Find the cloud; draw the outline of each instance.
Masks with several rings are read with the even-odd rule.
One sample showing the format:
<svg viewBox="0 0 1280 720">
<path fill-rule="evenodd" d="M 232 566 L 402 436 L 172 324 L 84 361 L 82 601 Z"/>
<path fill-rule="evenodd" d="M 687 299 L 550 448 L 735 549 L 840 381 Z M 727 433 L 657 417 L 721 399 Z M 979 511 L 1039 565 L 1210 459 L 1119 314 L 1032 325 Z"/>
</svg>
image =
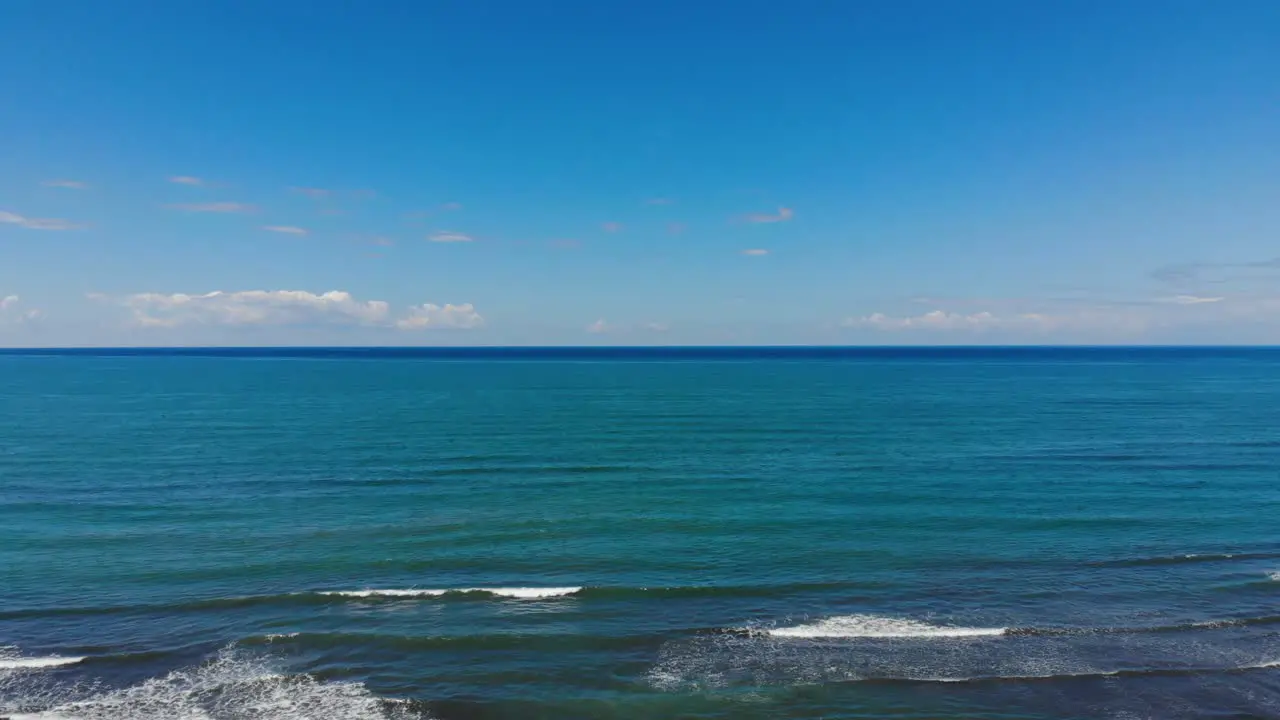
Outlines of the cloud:
<svg viewBox="0 0 1280 720">
<path fill-rule="evenodd" d="M 268 231 L 278 233 L 304 236 L 309 234 L 308 230 L 300 227 L 292 226 L 278 226 L 272 225 L 270 226 L 263 226 L 262 229 Z"/>
<path fill-rule="evenodd" d="M 793 210 L 785 207 L 779 207 L 777 215 L 763 214 L 751 214 L 746 217 L 747 222 L 754 223 L 774 223 L 787 221 L 793 218 Z"/>
<path fill-rule="evenodd" d="M 407 314 L 394 323 L 397 328 L 405 330 L 434 329 L 471 329 L 483 326 L 484 321 L 471 304 L 467 303 L 458 305 L 447 304 L 442 307 L 432 304 L 426 304 L 408 307 Z"/>
<path fill-rule="evenodd" d="M 669 198 L 659 197 L 651 198 L 645 201 L 645 205 L 660 206 L 664 206 L 674 204 L 674 200 Z"/>
<path fill-rule="evenodd" d="M 603 334 L 609 332 L 610 327 L 606 321 L 602 319 L 599 319 L 586 327 L 586 332 L 596 334 Z"/>
<path fill-rule="evenodd" d="M 601 224 L 601 229 L 608 233 L 615 233 L 620 232 L 623 228 L 623 224 L 618 222 L 614 222 L 605 222 Z"/>
<path fill-rule="evenodd" d="M 441 205 L 441 209 L 445 211 L 458 211 L 462 209 L 463 205 L 458 202 L 448 202 Z"/>
<path fill-rule="evenodd" d="M 667 225 L 667 233 L 673 235 L 681 235 L 687 228 L 687 224 L 680 222 L 672 222 Z"/>
<path fill-rule="evenodd" d="M 1225 297 L 1205 297 L 1190 295 L 1179 295 L 1169 298 L 1162 299 L 1164 302 L 1182 305 L 1189 305 L 1209 303 L 1215 303 L 1223 301 Z"/>
<path fill-rule="evenodd" d="M 320 294 L 295 290 L 252 290 L 233 292 L 215 291 L 203 294 L 185 294 L 139 293 L 116 298 L 94 294 L 91 298 L 120 305 L 130 311 L 134 325 L 155 328 L 171 328 L 194 325 L 215 326 L 294 326 L 303 325 L 356 326 L 405 329 L 468 328 L 480 326 L 484 321 L 470 304 L 437 306 L 430 304 L 409 307 L 401 318 L 393 317 L 389 303 L 381 300 L 360 301 L 346 291 L 332 291 Z"/>
<path fill-rule="evenodd" d="M 559 249 L 575 249 L 580 247 L 581 243 L 575 239 L 566 238 L 564 239 L 559 239 L 550 241 L 550 246 Z"/>
<path fill-rule="evenodd" d="M 204 180 L 200 178 L 191 176 L 170 176 L 167 181 L 176 184 L 195 186 L 201 186 L 205 184 Z"/>
<path fill-rule="evenodd" d="M 987 311 L 969 314 L 965 314 L 935 310 L 920 315 L 892 317 L 881 313 L 875 313 L 858 318 L 847 319 L 843 324 L 847 327 L 868 327 L 885 330 L 912 330 L 921 329 L 946 330 L 983 329 L 1006 323 L 1008 319 L 998 317 Z M 1033 321 L 1037 316 L 1030 314 L 1018 317 Z"/>
<path fill-rule="evenodd" d="M 644 329 L 653 332 L 667 332 L 670 328 L 669 324 L 658 322 L 649 322 L 644 325 Z"/>
<path fill-rule="evenodd" d="M 256 212 L 256 206 L 249 204 L 234 202 L 211 202 L 209 203 L 186 203 L 169 205 L 170 208 L 188 212 L 206 213 L 243 214 Z"/>
<path fill-rule="evenodd" d="M 368 241 L 369 243 L 374 245 L 386 247 L 392 246 L 396 243 L 390 238 L 380 236 L 369 238 Z"/>
<path fill-rule="evenodd" d="M 753 256 L 762 256 L 767 255 L 771 252 L 766 249 L 761 249 L 758 248 L 754 249 L 746 249 L 741 251 L 742 255 Z"/>
<path fill-rule="evenodd" d="M 69 189 L 84 189 L 88 188 L 87 183 L 81 181 L 66 179 L 56 179 L 42 182 L 41 185 L 47 187 Z"/>
<path fill-rule="evenodd" d="M 62 219 L 46 218 L 29 218 L 12 212 L 0 211 L 0 223 L 16 225 L 26 229 L 52 231 L 62 231 L 84 229 L 85 225 Z"/>
<path fill-rule="evenodd" d="M 309 187 L 293 187 L 289 189 L 296 193 L 302 194 L 314 199 L 323 199 L 332 195 L 333 191 L 328 189 Z"/>
<path fill-rule="evenodd" d="M 34 309 L 24 309 L 19 295 L 7 295 L 0 298 L 0 326 L 22 324 L 39 319 L 42 315 L 41 311 Z"/>
<path fill-rule="evenodd" d="M 1230 263 L 1187 263 L 1166 265 L 1150 272 L 1152 278 L 1164 283 L 1183 286 L 1200 282 L 1218 284 L 1235 280 L 1256 278 L 1261 275 L 1274 277 L 1273 273 L 1254 273 L 1241 276 L 1237 273 L 1237 277 L 1231 277 L 1224 274 L 1230 271 L 1272 271 L 1280 269 L 1280 257 L 1265 260 Z"/>
<path fill-rule="evenodd" d="M 452 231 L 443 230 L 435 233 L 428 237 L 428 241 L 440 243 L 460 243 L 473 242 L 474 238 L 463 233 Z"/>
</svg>

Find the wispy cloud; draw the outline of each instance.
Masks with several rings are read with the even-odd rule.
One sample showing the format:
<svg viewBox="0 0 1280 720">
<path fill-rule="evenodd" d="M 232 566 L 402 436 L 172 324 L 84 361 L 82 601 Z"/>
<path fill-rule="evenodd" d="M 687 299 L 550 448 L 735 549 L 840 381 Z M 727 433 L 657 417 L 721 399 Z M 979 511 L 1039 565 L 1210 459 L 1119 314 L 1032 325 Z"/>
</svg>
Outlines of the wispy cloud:
<svg viewBox="0 0 1280 720">
<path fill-rule="evenodd" d="M 167 179 L 170 183 L 193 186 L 201 186 L 206 184 L 202 178 L 191 176 L 172 176 Z"/>
<path fill-rule="evenodd" d="M 202 213 L 245 214 L 256 212 L 256 206 L 249 204 L 234 202 L 210 202 L 206 203 L 186 203 L 174 204 L 167 206 L 173 209 L 189 212 Z"/>
<path fill-rule="evenodd" d="M 78 180 L 62 179 L 43 181 L 40 185 L 47 187 L 69 189 L 85 189 L 89 187 L 87 183 Z"/>
<path fill-rule="evenodd" d="M 774 223 L 787 221 L 793 218 L 794 213 L 792 209 L 784 207 L 779 207 L 777 214 L 765 214 L 761 213 L 751 214 L 746 216 L 746 221 L 752 223 Z"/>
<path fill-rule="evenodd" d="M 673 199 L 662 197 L 654 197 L 656 198 L 651 198 L 645 201 L 645 205 L 660 206 L 672 205 L 675 201 Z"/>
<path fill-rule="evenodd" d="M 684 233 L 688 226 L 682 222 L 672 222 L 667 224 L 667 232 L 671 235 L 679 235 Z"/>
<path fill-rule="evenodd" d="M 479 327 L 484 321 L 471 304 L 437 306 L 429 304 L 408 307 L 400 317 L 393 316 L 389 303 L 381 300 L 360 301 L 345 291 L 332 291 L 320 294 L 294 290 L 255 290 L 231 292 L 216 291 L 202 294 L 171 293 L 140 293 L 119 297 L 96 295 L 92 299 L 119 305 L 130 310 L 133 323 L 140 327 L 169 328 L 197 325 L 214 326 L 265 326 L 344 325 L 391 328 L 408 330 Z"/>
<path fill-rule="evenodd" d="M 390 238 L 382 236 L 377 236 L 368 239 L 367 243 L 374 245 L 385 247 L 393 246 L 396 243 Z"/>
<path fill-rule="evenodd" d="M 610 221 L 611 222 L 605 222 L 601 224 L 601 229 L 608 233 L 616 233 L 621 231 L 624 227 L 622 223 Z"/>
<path fill-rule="evenodd" d="M 1210 303 L 1222 302 L 1225 298 L 1220 296 L 1216 297 L 1207 297 L 1191 295 L 1178 295 L 1170 298 L 1163 298 L 1163 302 L 1181 305 L 1190 305 Z"/>
<path fill-rule="evenodd" d="M 1168 265 L 1158 268 L 1150 273 L 1153 279 L 1176 286 L 1185 286 L 1199 282 L 1219 284 L 1234 279 L 1223 274 L 1233 271 L 1263 271 L 1267 273 L 1280 269 L 1280 258 L 1265 259 L 1267 260 L 1230 263 L 1185 263 Z"/>
<path fill-rule="evenodd" d="M 15 225 L 29 230 L 60 231 L 77 230 L 85 228 L 85 224 L 77 223 L 65 219 L 45 218 L 30 218 L 12 212 L 0 211 L 0 223 Z"/>
<path fill-rule="evenodd" d="M 268 231 L 278 233 L 295 235 L 300 236 L 304 236 L 309 234 L 308 230 L 304 228 L 293 226 L 284 226 L 270 225 L 268 226 L 263 226 L 262 229 Z"/>
<path fill-rule="evenodd" d="M 18 325 L 39 319 L 43 315 L 39 309 L 28 309 L 23 307 L 23 303 L 18 295 L 7 295 L 0 298 L 0 326 L 7 325 Z"/>
<path fill-rule="evenodd" d="M 741 254 L 749 256 L 762 256 L 767 255 L 771 252 L 766 249 L 754 248 L 756 249 L 746 249 L 741 251 Z"/>
<path fill-rule="evenodd" d="M 443 243 L 462 243 L 473 242 L 474 238 L 466 234 L 453 231 L 441 230 L 429 236 L 428 240 L 432 242 Z"/>
<path fill-rule="evenodd" d="M 330 197 L 334 191 L 325 188 L 305 187 L 293 187 L 289 189 L 293 192 L 304 195 L 313 199 L 322 199 Z"/>
<path fill-rule="evenodd" d="M 444 211 L 458 211 L 463 209 L 463 205 L 459 202 L 448 202 L 441 205 L 440 209 Z"/>
<path fill-rule="evenodd" d="M 670 327 L 668 324 L 660 322 L 649 322 L 644 325 L 644 329 L 653 332 L 658 332 L 660 333 L 669 331 Z"/>
<path fill-rule="evenodd" d="M 586 332 L 594 334 L 603 334 L 609 332 L 610 328 L 609 324 L 603 319 L 599 319 L 586 327 Z"/>
</svg>

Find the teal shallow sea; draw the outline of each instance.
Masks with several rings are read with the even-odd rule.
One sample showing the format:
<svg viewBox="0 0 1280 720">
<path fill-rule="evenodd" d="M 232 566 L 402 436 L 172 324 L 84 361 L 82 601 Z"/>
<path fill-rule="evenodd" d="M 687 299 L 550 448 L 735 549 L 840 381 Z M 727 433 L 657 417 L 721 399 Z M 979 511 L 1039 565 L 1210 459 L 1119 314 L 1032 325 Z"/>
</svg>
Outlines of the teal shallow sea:
<svg viewBox="0 0 1280 720">
<path fill-rule="evenodd" d="M 47 718 L 186 720 L 421 717 L 442 720 L 697 718 L 1278 718 L 1280 706 L 1280 349 L 1102 349 L 405 351 L 401 350 L 68 351 L 0 353 L 0 715 Z"/>
</svg>

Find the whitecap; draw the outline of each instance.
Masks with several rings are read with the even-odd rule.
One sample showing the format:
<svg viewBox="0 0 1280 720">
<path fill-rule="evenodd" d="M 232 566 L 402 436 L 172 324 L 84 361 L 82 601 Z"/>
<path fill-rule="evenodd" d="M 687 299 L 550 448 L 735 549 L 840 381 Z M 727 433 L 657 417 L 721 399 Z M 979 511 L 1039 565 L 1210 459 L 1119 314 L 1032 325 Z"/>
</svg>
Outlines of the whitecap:
<svg viewBox="0 0 1280 720">
<path fill-rule="evenodd" d="M 573 587 L 513 587 L 434 589 L 377 589 L 326 591 L 320 594 L 349 597 L 364 598 L 386 597 L 393 598 L 436 597 L 448 594 L 461 594 L 478 593 L 514 599 L 538 599 L 567 596 L 580 592 L 583 588 L 579 586 Z"/>
<path fill-rule="evenodd" d="M 0 670 L 11 670 L 42 669 L 74 664 L 78 663 L 86 659 L 85 657 L 48 656 L 44 657 L 12 658 L 0 657 Z"/>
<path fill-rule="evenodd" d="M 954 638 L 1004 635 L 1008 628 L 987 628 L 936 626 L 914 620 L 870 615 L 849 615 L 827 618 L 816 622 L 787 627 L 765 629 L 765 633 L 774 637 L 799 638 Z"/>
<path fill-rule="evenodd" d="M 230 720 L 314 720 L 333 718 L 348 720 L 398 720 L 412 718 L 407 706 L 379 698 L 358 682 L 324 682 L 307 675 L 289 675 L 278 672 L 269 658 L 252 657 L 229 648 L 207 663 L 191 669 L 178 670 L 125 689 L 107 691 L 69 687 L 59 689 L 33 683 L 30 687 L 15 683 L 0 688 L 0 716 L 24 720 Z"/>
</svg>

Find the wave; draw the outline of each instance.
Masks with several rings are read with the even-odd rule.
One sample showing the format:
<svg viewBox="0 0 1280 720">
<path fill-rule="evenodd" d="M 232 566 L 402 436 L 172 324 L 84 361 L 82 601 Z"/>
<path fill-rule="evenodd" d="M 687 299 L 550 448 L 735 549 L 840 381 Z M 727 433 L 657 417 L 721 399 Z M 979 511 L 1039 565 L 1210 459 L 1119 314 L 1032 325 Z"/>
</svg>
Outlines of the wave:
<svg viewBox="0 0 1280 720">
<path fill-rule="evenodd" d="M 646 678 L 655 689 L 682 692 L 838 683 L 936 683 L 1049 681 L 1125 676 L 1189 675 L 1254 671 L 1280 667 L 1269 634 L 1200 637 L 1162 631 L 1170 628 L 1105 629 L 964 627 L 929 624 L 918 620 L 853 614 L 787 627 L 751 627 L 670 640 L 664 644 Z M 1183 629 L 1205 629 L 1233 626 L 1213 621 L 1177 626 Z"/>
<path fill-rule="evenodd" d="M 431 588 L 325 590 L 317 591 L 309 590 L 271 594 L 180 600 L 171 603 L 128 605 L 36 608 L 19 609 L 0 612 L 0 620 L 39 617 L 90 615 L 110 615 L 144 612 L 174 612 L 231 609 L 269 605 L 326 605 L 351 600 L 370 601 L 389 601 L 416 598 L 475 599 L 502 597 L 522 599 L 568 595 L 581 599 L 608 600 L 647 599 L 678 599 L 712 597 L 778 597 L 801 593 L 816 593 L 876 587 L 874 583 L 820 583 L 728 586 L 710 585 L 633 587 L 625 586 L 589 586 L 548 588 L 520 587 L 468 588 L 455 589 Z"/>
<path fill-rule="evenodd" d="M 0 659 L 0 670 L 25 669 L 36 669 L 63 666 L 78 663 L 86 659 L 85 657 L 63 657 L 51 656 L 46 657 L 7 659 Z"/>
<path fill-rule="evenodd" d="M 1267 573 L 1267 579 L 1271 581 L 1280 582 L 1280 571 L 1272 571 Z"/>
<path fill-rule="evenodd" d="M 1134 567 L 1219 562 L 1230 560 L 1259 560 L 1280 558 L 1280 553 L 1274 552 L 1242 552 L 1238 553 L 1192 553 L 1172 555 L 1122 558 L 1089 562 L 1085 566 L 1092 567 Z"/>
<path fill-rule="evenodd" d="M 867 615 L 849 615 L 832 617 L 811 623 L 787 627 L 764 629 L 764 633 L 774 637 L 793 638 L 951 638 L 997 636 L 1007 633 L 1009 628 L 982 628 L 937 626 L 913 620 Z"/>
<path fill-rule="evenodd" d="M 231 649 L 220 652 L 213 660 L 195 668 L 178 670 L 121 690 L 32 684 L 0 684 L 0 715 L 14 720 L 236 720 L 303 720 L 313 718 L 342 718 L 346 720 L 407 720 L 415 716 L 405 703 L 377 697 L 358 682 L 324 682 L 307 675 L 290 675 L 279 672 L 270 658 L 256 657 Z"/>
<path fill-rule="evenodd" d="M 425 589 L 378 589 L 323 591 L 318 594 L 323 595 L 362 598 L 380 597 L 397 598 L 434 597 L 449 595 L 468 595 L 475 594 L 517 599 L 541 599 L 568 596 L 581 592 L 584 588 L 578 587 L 509 587 L 487 588 Z"/>
</svg>

